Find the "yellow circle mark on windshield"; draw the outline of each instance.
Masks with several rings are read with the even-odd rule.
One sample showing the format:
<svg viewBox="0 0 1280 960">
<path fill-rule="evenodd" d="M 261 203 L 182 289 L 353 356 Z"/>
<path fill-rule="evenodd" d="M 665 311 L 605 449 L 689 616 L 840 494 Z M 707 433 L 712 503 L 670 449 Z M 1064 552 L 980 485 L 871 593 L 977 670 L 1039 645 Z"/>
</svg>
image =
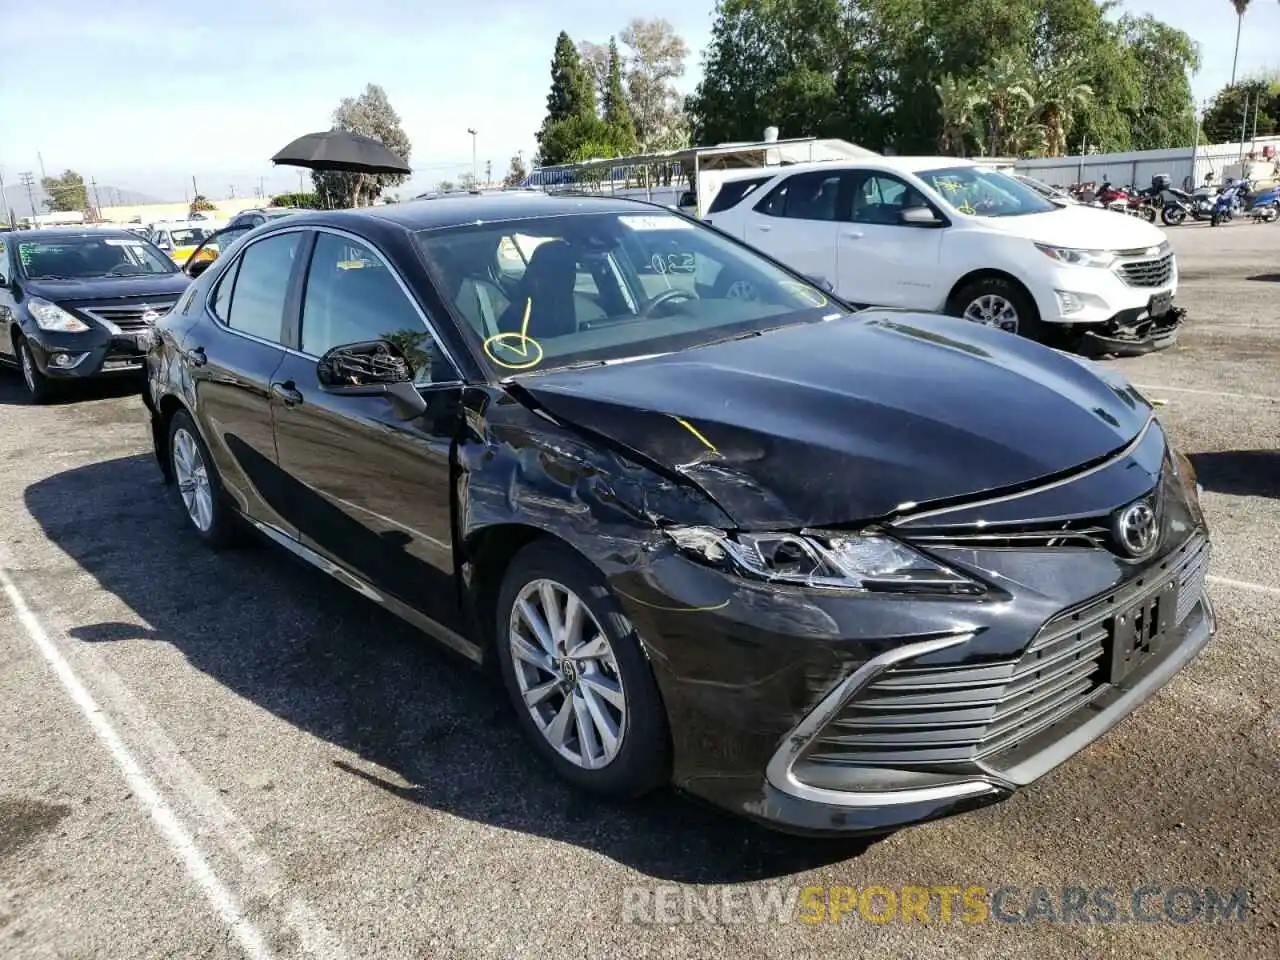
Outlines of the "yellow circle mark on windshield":
<svg viewBox="0 0 1280 960">
<path fill-rule="evenodd" d="M 816 308 L 825 307 L 829 302 L 828 298 L 817 291 L 797 281 L 780 281 L 779 285 L 806 303 Z"/>
<path fill-rule="evenodd" d="M 527 331 L 532 305 L 531 298 L 527 300 L 520 330 L 492 335 L 483 342 L 483 349 L 486 355 L 493 363 L 506 369 L 519 370 L 531 369 L 539 364 L 545 355 L 543 349 L 538 341 L 528 336 Z M 520 361 L 512 362 L 497 355 L 496 348 L 500 348 L 505 352 L 520 357 Z"/>
<path fill-rule="evenodd" d="M 957 211 L 963 214 L 970 215 L 976 215 L 977 213 L 976 209 L 966 199 L 962 204 L 956 207 Z"/>
</svg>

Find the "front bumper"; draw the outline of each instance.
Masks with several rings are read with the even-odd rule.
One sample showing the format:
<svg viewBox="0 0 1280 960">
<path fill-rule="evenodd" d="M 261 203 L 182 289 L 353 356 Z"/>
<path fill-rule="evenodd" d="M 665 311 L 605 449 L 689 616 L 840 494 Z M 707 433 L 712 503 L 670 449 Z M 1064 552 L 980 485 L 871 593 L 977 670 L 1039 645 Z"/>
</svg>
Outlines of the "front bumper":
<svg viewBox="0 0 1280 960">
<path fill-rule="evenodd" d="M 120 376 L 141 375 L 145 369 L 145 341 L 140 341 L 137 334 L 114 334 L 104 329 L 94 327 L 88 331 L 77 333 L 60 333 L 37 330 L 23 332 L 37 367 L 47 378 L 63 380 L 70 380 Z M 65 358 L 60 364 L 59 358 Z"/>
<path fill-rule="evenodd" d="M 1176 344 L 1179 329 L 1185 320 L 1186 312 L 1184 308 L 1174 307 L 1159 316 L 1151 316 L 1144 310 L 1131 310 L 1123 312 L 1106 323 L 1081 331 L 1078 346 L 1081 353 L 1094 357 L 1111 355 L 1119 357 L 1140 356 L 1166 349 Z"/>
<path fill-rule="evenodd" d="M 1188 609 L 1153 652 L 1116 680 L 1083 671 L 1065 679 L 1076 684 L 1089 675 L 1088 690 L 1075 689 L 1049 722 L 1033 716 L 1012 740 L 1003 721 L 999 733 L 975 734 L 972 755 L 943 756 L 938 743 L 917 743 L 915 730 L 894 729 L 885 742 L 850 746 L 847 766 L 832 762 L 821 776 L 812 775 L 814 750 L 831 752 L 833 724 L 847 722 L 847 710 L 900 681 L 893 673 L 894 664 L 931 676 L 918 698 L 937 692 L 932 675 L 999 674 L 1001 699 L 983 723 L 995 730 L 1008 705 L 1044 632 L 1067 612 L 1095 606 L 1122 592 L 1126 611 L 1183 576 L 1197 549 L 1207 564 L 1207 542 L 1200 530 L 1178 548 L 1139 570 L 1115 566 L 1104 550 L 1078 554 L 1024 553 L 1008 569 L 1020 595 L 990 603 L 938 598 L 818 596 L 767 585 L 748 586 L 675 553 L 655 558 L 645 573 L 632 573 L 614 582 L 629 617 L 644 640 L 667 708 L 674 749 L 674 783 L 688 792 L 780 831 L 800 834 L 879 833 L 998 802 L 1047 773 L 1119 723 L 1195 657 L 1215 631 L 1213 613 L 1203 585 L 1203 568 L 1187 583 Z M 858 750 L 931 750 L 932 754 L 867 763 Z M 923 713 L 950 709 L 922 701 L 899 716 L 916 711 L 920 728 L 935 723 Z M 1073 669 L 1085 670 L 1092 660 L 1084 658 Z M 1103 653 L 1093 652 L 1101 671 Z"/>
<path fill-rule="evenodd" d="M 1049 269 L 1038 268 L 1031 289 L 1041 321 L 1048 323 L 1084 327 L 1108 324 L 1123 316 L 1136 316 L 1149 311 L 1152 300 L 1167 295 L 1171 301 L 1178 288 L 1178 272 L 1176 258 L 1171 258 L 1167 280 L 1161 272 L 1153 273 L 1140 284 L 1127 282 L 1121 275 L 1121 268 L 1106 269 L 1050 264 Z M 1132 261 L 1131 265 L 1137 267 L 1149 261 Z M 1164 281 L 1146 285 L 1147 279 Z"/>
</svg>

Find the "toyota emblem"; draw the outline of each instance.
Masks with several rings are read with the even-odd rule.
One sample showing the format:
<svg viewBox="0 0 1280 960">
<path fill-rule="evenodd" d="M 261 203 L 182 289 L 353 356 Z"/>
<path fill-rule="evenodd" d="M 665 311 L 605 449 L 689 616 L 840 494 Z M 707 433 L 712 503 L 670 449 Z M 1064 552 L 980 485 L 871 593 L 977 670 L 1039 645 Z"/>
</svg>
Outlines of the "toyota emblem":
<svg viewBox="0 0 1280 960">
<path fill-rule="evenodd" d="M 1155 549 L 1159 540 L 1159 518 L 1151 501 L 1143 498 L 1119 511 L 1113 523 L 1113 533 L 1120 548 L 1129 558 L 1139 559 L 1149 556 Z"/>
</svg>

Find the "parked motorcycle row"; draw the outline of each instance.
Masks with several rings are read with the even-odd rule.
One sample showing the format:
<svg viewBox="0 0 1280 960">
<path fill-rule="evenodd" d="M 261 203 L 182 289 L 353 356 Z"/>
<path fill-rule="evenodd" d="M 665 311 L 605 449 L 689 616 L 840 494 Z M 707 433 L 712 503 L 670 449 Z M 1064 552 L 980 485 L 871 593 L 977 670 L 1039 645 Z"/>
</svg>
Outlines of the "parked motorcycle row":
<svg viewBox="0 0 1280 960">
<path fill-rule="evenodd" d="M 1215 227 L 1246 216 L 1255 223 L 1267 223 L 1280 219 L 1280 186 L 1274 185 L 1258 190 L 1248 179 L 1230 180 L 1221 185 L 1206 184 L 1192 193 L 1173 187 L 1169 175 L 1161 174 L 1153 177 L 1150 187 L 1139 189 L 1132 186 L 1117 187 L 1110 182 L 1075 184 L 1066 191 L 1076 202 L 1141 217 L 1152 223 L 1160 220 L 1166 227 L 1180 226 L 1189 218 L 1196 222 L 1207 221 Z"/>
</svg>

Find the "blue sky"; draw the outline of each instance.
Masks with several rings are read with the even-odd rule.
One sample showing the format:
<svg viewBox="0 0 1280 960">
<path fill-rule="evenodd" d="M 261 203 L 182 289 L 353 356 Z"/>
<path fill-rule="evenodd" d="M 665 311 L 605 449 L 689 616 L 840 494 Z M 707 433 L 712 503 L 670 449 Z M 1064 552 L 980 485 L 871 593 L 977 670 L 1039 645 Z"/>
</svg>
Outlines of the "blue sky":
<svg viewBox="0 0 1280 960">
<path fill-rule="evenodd" d="M 21 170 L 38 170 L 37 151 L 51 174 L 70 167 L 97 181 L 170 199 L 180 198 L 194 174 L 202 192 L 214 198 L 250 195 L 261 176 L 268 190 L 297 188 L 297 171 L 270 166 L 269 155 L 298 134 L 328 128 L 330 113 L 342 97 L 357 94 L 369 80 L 383 85 L 413 144 L 414 178 L 407 189 L 424 189 L 471 169 L 471 140 L 466 128 L 477 127 L 480 168 L 489 160 L 499 175 L 517 149 L 529 157 L 543 112 L 555 35 L 564 28 L 577 40 L 605 41 L 631 17 L 626 7 L 574 0 L 544 5 L 508 0 L 466 3 L 419 0 L 213 0 L 208 4 L 146 0 L 42 0 L 13 15 L 15 0 L 0 0 L 7 9 L 0 55 L 0 108 L 8 118 L 0 148 L 0 171 L 11 186 Z M 1124 0 L 1132 12 L 1153 12 L 1201 41 L 1206 64 L 1194 82 L 1198 98 L 1205 99 L 1229 79 L 1236 21 L 1228 0 Z M 692 89 L 711 24 L 712 0 L 645 0 L 633 12 L 670 20 L 695 52 L 682 88 Z M 1280 30 L 1280 3 L 1258 0 L 1247 15 L 1241 49 L 1241 73 L 1280 64 L 1274 41 Z"/>
</svg>

